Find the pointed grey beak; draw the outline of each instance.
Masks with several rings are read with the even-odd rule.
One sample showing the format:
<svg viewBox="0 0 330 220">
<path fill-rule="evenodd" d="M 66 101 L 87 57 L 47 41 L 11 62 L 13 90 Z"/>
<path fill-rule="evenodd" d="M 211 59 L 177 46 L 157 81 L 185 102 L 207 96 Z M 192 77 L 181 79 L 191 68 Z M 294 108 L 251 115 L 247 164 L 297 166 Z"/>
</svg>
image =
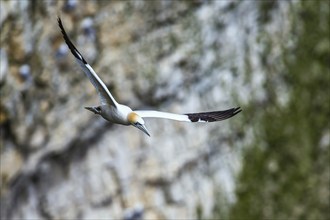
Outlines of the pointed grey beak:
<svg viewBox="0 0 330 220">
<path fill-rule="evenodd" d="M 134 126 L 141 130 L 142 131 L 150 137 L 150 135 L 148 131 L 144 125 L 140 124 L 135 124 Z"/>
<path fill-rule="evenodd" d="M 84 108 L 96 114 L 100 114 L 100 112 L 97 108 L 99 107 L 86 107 Z"/>
</svg>

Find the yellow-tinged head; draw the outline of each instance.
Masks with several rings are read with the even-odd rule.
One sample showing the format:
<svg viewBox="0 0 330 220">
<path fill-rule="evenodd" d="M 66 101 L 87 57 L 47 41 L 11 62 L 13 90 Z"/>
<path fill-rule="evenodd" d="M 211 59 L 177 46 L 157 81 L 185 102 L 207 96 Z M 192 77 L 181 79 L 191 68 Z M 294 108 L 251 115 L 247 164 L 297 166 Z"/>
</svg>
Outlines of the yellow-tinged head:
<svg viewBox="0 0 330 220">
<path fill-rule="evenodd" d="M 150 135 L 146 128 L 144 124 L 144 120 L 136 113 L 134 112 L 132 112 L 128 114 L 127 119 L 130 124 L 139 129 L 149 136 L 150 136 Z"/>
<path fill-rule="evenodd" d="M 132 112 L 128 114 L 128 121 L 132 124 L 136 123 L 137 121 L 138 123 L 139 118 L 141 118 L 139 115 L 134 112 Z"/>
</svg>

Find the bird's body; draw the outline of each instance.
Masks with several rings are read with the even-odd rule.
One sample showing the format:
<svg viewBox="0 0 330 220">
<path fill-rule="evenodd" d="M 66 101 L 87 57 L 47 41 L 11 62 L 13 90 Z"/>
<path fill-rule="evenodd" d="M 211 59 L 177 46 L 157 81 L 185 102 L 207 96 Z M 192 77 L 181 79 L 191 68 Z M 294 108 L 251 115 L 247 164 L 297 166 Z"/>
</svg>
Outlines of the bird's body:
<svg viewBox="0 0 330 220">
<path fill-rule="evenodd" d="M 66 33 L 63 26 L 62 22 L 60 18 L 58 18 L 58 23 L 62 33 L 64 39 L 70 50 L 75 57 L 77 61 L 82 68 L 85 74 L 89 79 L 96 89 L 100 99 L 101 105 L 94 107 L 85 107 L 86 109 L 91 111 L 96 114 L 101 115 L 105 119 L 111 122 L 116 124 L 127 125 L 132 125 L 137 128 L 141 130 L 146 134 L 150 136 L 144 124 L 145 124 L 143 118 L 160 118 L 180 121 L 191 122 L 208 122 L 219 121 L 227 119 L 237 114 L 241 111 L 240 107 L 236 108 L 232 108 L 227 110 L 221 111 L 206 112 L 198 113 L 178 114 L 156 111 L 142 110 L 138 110 L 134 111 L 129 107 L 125 105 L 119 104 L 113 97 L 108 89 L 99 77 L 94 71 L 91 66 L 87 63 L 83 57 L 73 44 Z"/>
<path fill-rule="evenodd" d="M 128 120 L 128 115 L 134 111 L 129 107 L 125 105 L 119 104 L 115 107 L 111 105 L 103 105 L 95 107 L 84 107 L 87 109 L 95 113 L 100 115 L 105 119 L 113 123 L 124 125 L 130 125 L 129 121 Z"/>
</svg>

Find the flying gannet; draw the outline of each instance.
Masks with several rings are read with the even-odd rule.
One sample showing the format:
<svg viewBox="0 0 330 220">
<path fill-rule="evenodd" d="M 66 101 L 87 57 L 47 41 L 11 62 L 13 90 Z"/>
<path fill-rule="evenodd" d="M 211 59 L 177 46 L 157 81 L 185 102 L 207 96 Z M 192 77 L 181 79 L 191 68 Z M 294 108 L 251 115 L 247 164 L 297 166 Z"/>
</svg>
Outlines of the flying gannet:
<svg viewBox="0 0 330 220">
<path fill-rule="evenodd" d="M 81 54 L 72 43 L 64 29 L 61 19 L 58 16 L 58 24 L 61 30 L 64 39 L 67 45 L 86 75 L 97 91 L 101 104 L 100 106 L 86 107 L 85 108 L 96 114 L 101 115 L 105 119 L 113 123 L 125 125 L 131 125 L 139 129 L 149 136 L 151 136 L 145 126 L 144 118 L 160 118 L 188 122 L 208 122 L 221 121 L 232 117 L 242 111 L 239 107 L 220 111 L 204 112 L 198 113 L 176 114 L 158 111 L 138 110 L 133 111 L 130 107 L 118 103 L 114 98 L 104 83 L 95 72 L 92 67 L 88 64 Z"/>
</svg>

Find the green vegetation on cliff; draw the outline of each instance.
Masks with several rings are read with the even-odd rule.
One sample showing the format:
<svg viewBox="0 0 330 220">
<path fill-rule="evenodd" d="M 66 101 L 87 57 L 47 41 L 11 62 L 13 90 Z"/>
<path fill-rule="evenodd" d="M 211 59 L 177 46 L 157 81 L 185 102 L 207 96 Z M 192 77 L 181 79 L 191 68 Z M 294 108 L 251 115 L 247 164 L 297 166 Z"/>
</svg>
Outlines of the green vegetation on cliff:
<svg viewBox="0 0 330 220">
<path fill-rule="evenodd" d="M 257 125 L 254 129 L 256 138 L 254 142 L 245 152 L 242 170 L 238 178 L 237 193 L 237 202 L 232 206 L 228 219 L 330 219 L 329 205 L 330 165 L 329 143 L 330 133 L 329 123 L 330 115 L 330 83 L 329 60 L 330 55 L 329 32 L 329 1 L 301 1 L 293 16 L 292 39 L 296 42 L 293 48 L 283 50 L 282 61 L 285 65 L 286 72 L 280 73 L 276 76 L 267 77 L 265 86 L 268 93 L 268 99 L 265 106 L 249 106 L 250 112 L 245 112 L 245 116 L 257 111 L 262 114 L 259 122 L 254 121 L 250 126 Z M 279 86 L 274 86 L 273 81 L 275 77 L 280 78 L 283 85 L 288 91 L 288 98 L 284 105 L 279 101 L 281 98 L 275 90 Z M 216 218 L 225 217 L 216 213 Z"/>
</svg>

